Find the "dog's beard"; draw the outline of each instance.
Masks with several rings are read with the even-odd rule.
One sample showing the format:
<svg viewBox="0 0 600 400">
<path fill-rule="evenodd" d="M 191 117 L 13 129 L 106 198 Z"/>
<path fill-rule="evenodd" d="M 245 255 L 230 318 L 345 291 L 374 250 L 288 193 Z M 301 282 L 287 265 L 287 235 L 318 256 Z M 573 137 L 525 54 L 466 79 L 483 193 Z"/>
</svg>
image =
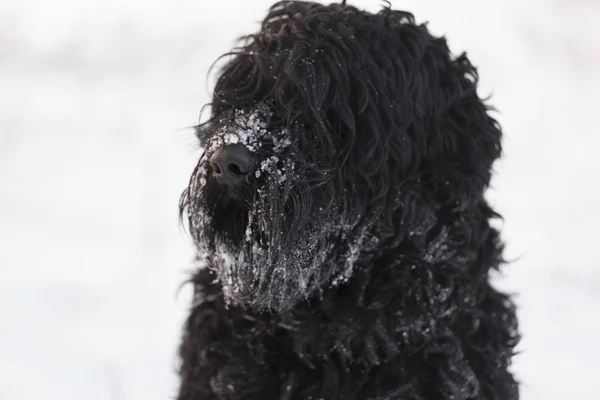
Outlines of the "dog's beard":
<svg viewBox="0 0 600 400">
<path fill-rule="evenodd" d="M 338 284 L 348 279 L 365 243 L 367 230 L 359 225 L 360 216 L 346 217 L 334 202 L 323 199 L 321 193 L 293 173 L 292 163 L 288 162 L 281 168 L 262 168 L 259 177 L 238 187 L 226 187 L 217 184 L 207 172 L 206 165 L 201 161 L 194 177 L 190 189 L 190 203 L 191 229 L 201 257 L 208 267 L 216 273 L 228 303 L 258 309 L 285 310 L 328 286 Z"/>
</svg>

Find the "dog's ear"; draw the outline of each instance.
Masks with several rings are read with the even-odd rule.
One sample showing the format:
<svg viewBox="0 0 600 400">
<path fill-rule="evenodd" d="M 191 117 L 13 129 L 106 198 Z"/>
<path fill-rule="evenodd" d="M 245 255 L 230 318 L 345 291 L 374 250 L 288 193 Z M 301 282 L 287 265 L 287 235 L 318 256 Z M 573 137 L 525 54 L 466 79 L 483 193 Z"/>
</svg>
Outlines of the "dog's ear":
<svg viewBox="0 0 600 400">
<path fill-rule="evenodd" d="M 478 76 L 476 70 L 471 64 L 465 54 L 454 59 L 450 58 L 448 49 L 443 39 L 436 39 L 435 44 L 441 47 L 429 56 L 442 59 L 428 61 L 427 65 L 442 65 L 442 68 L 428 68 L 422 78 L 432 83 L 428 89 L 428 101 L 421 106 L 426 110 L 423 120 L 423 127 L 425 131 L 427 153 L 423 165 L 427 175 L 446 193 L 454 202 L 459 195 L 464 201 L 464 196 L 478 202 L 491 179 L 493 162 L 501 156 L 501 140 L 502 132 L 499 123 L 488 114 L 493 111 L 477 93 Z"/>
</svg>

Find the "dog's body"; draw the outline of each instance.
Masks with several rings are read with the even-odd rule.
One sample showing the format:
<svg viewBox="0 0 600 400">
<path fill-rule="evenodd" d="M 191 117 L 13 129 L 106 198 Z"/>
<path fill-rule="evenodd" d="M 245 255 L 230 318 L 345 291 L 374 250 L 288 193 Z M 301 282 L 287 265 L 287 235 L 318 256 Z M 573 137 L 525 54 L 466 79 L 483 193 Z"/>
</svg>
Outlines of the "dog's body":
<svg viewBox="0 0 600 400">
<path fill-rule="evenodd" d="M 187 209 L 191 230 L 204 266 L 192 278 L 196 294 L 180 351 L 182 356 L 180 399 L 295 399 L 386 400 L 390 399 L 517 400 L 519 389 L 508 369 L 518 337 L 514 306 L 508 297 L 490 286 L 489 271 L 502 265 L 502 243 L 489 221 L 497 216 L 482 196 L 490 180 L 492 163 L 500 154 L 501 131 L 476 92 L 477 75 L 465 55 L 453 59 L 443 39 L 433 37 L 407 13 L 385 9 L 373 15 L 339 3 L 328 6 L 302 2 L 285 2 L 274 5 L 257 35 L 249 35 L 222 72 L 216 85 L 210 120 L 197 129 L 205 151 L 182 199 L 182 210 Z"/>
</svg>

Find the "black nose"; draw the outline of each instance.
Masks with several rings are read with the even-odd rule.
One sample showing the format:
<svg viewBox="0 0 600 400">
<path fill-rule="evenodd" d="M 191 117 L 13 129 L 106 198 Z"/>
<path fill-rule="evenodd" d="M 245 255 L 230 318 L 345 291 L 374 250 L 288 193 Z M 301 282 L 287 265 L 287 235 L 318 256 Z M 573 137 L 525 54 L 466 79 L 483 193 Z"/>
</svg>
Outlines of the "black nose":
<svg viewBox="0 0 600 400">
<path fill-rule="evenodd" d="M 245 175 L 249 174 L 254 169 L 255 163 L 255 158 L 252 152 L 245 146 L 241 144 L 233 144 L 218 148 L 210 158 L 210 164 L 213 169 L 218 182 L 224 184 L 236 184 L 242 181 Z"/>
</svg>

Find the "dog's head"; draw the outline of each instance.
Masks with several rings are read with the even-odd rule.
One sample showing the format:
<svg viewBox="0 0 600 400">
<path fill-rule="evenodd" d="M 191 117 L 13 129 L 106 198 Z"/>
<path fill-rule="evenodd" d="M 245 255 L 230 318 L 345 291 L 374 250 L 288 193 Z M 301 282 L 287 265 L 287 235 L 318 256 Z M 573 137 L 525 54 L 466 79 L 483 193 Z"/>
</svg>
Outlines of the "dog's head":
<svg viewBox="0 0 600 400">
<path fill-rule="evenodd" d="M 406 251 L 428 251 L 427 244 L 444 236 L 440 215 L 458 215 L 479 202 L 490 179 L 491 164 L 500 154 L 500 129 L 476 94 L 476 72 L 464 55 L 452 58 L 444 39 L 432 37 L 424 26 L 415 24 L 412 14 L 385 9 L 374 15 L 343 4 L 323 5 L 305 2 L 280 2 L 273 6 L 257 34 L 245 36 L 216 82 L 210 119 L 197 128 L 204 152 L 183 198 L 183 207 L 187 206 L 191 231 L 202 257 L 217 276 L 230 303 L 260 309 L 284 310 L 328 287 L 346 281 L 356 267 L 372 261 L 375 254 L 389 254 L 403 246 Z M 445 257 L 442 244 L 429 257 Z"/>
</svg>

